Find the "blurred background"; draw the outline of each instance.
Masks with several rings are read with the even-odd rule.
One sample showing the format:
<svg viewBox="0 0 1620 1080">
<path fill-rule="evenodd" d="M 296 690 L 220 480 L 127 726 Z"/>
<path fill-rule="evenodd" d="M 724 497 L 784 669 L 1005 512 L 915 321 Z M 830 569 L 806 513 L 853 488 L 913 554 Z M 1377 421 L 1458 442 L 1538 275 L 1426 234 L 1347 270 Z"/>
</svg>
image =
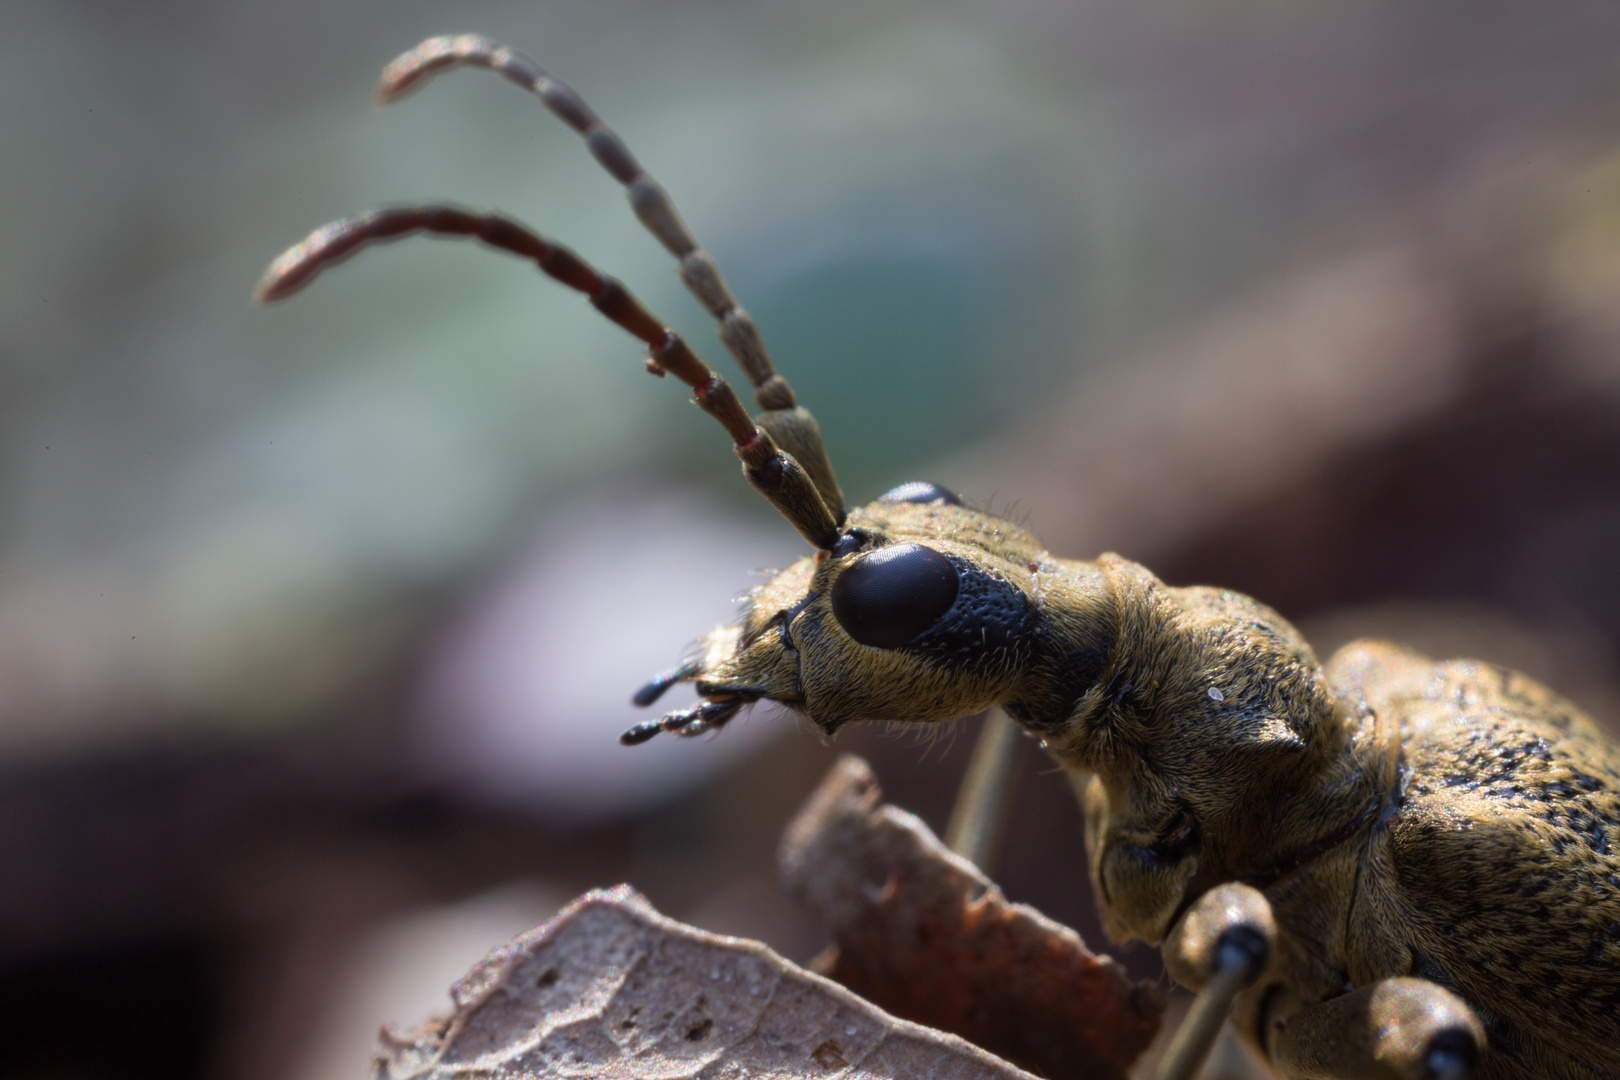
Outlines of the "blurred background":
<svg viewBox="0 0 1620 1080">
<path fill-rule="evenodd" d="M 366 103 L 381 64 L 429 34 L 475 30 L 514 44 L 576 87 L 669 189 L 822 426 L 846 493 L 859 503 L 906 479 L 931 479 L 1027 524 L 1060 556 L 1119 551 L 1175 582 L 1248 590 L 1299 622 L 1322 655 L 1355 636 L 1392 636 L 1437 654 L 1492 658 L 1542 677 L 1613 725 L 1620 702 L 1620 8 L 1604 0 L 1525 5 L 1489 0 L 861 0 L 569 0 L 565 2 L 9 0 L 0 10 L 0 1038 L 3 1077 L 325 1080 L 362 1075 L 379 1022 L 419 1020 L 476 957 L 588 887 L 632 881 L 666 914 L 809 958 L 821 931 L 776 890 L 773 851 L 781 827 L 840 750 L 867 755 L 892 799 L 941 827 L 975 731 L 970 721 L 939 738 L 850 730 L 831 747 L 763 707 L 712 739 L 619 748 L 632 690 L 736 609 L 734 598 L 803 544 L 740 479 L 722 433 L 641 368 L 639 347 L 568 292 L 470 245 L 413 242 L 363 257 L 287 305 L 254 310 L 246 296 L 268 259 L 322 221 L 376 204 L 433 197 L 507 210 L 618 276 L 729 374 L 705 317 L 577 138 L 526 96 L 486 75 L 457 74 L 383 113 Z M 996 875 L 1008 891 L 1103 942 L 1090 907 L 1076 813 L 1063 780 L 1029 748 Z M 1121 953 L 1142 977 L 1162 978 L 1155 953 Z"/>
</svg>

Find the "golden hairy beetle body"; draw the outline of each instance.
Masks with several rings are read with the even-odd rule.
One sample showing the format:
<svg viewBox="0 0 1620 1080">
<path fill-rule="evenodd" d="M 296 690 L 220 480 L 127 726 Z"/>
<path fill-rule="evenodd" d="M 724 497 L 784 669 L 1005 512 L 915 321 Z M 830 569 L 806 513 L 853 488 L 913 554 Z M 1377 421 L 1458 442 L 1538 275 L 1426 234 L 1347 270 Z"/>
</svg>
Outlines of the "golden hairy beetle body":
<svg viewBox="0 0 1620 1080">
<path fill-rule="evenodd" d="M 621 741 L 713 732 L 756 701 L 779 702 L 829 733 L 851 722 L 935 723 L 1001 705 L 1070 772 L 1082 794 L 1092 881 L 1110 936 L 1161 944 L 1171 974 L 1191 986 L 1222 986 L 1216 1024 L 1231 1003 L 1236 1029 L 1289 1078 L 1620 1078 L 1620 747 L 1571 705 L 1529 679 L 1474 662 L 1434 662 L 1389 644 L 1355 643 L 1322 666 L 1298 632 L 1265 605 L 1227 590 L 1167 587 L 1143 567 L 1113 555 L 1080 562 L 1050 556 L 1031 534 L 930 484 L 905 484 L 866 506 L 847 511 L 815 422 L 768 360 L 760 335 L 661 189 L 577 95 L 523 55 L 474 34 L 430 39 L 386 67 L 377 97 L 391 101 L 436 72 L 458 66 L 484 67 L 521 86 L 583 136 L 595 158 L 625 187 L 636 214 L 678 260 L 682 280 L 717 321 L 720 339 L 748 377 L 759 413 L 751 417 L 730 385 L 612 278 L 509 218 L 435 203 L 374 211 L 324 226 L 272 263 L 257 297 L 278 300 L 365 244 L 417 233 L 470 238 L 531 261 L 648 346 L 650 372 L 675 375 L 725 431 L 748 479 L 815 549 L 751 593 L 740 621 L 707 634 L 695 656 L 644 686 L 634 701 L 648 706 L 674 681 L 695 682 L 701 703 L 633 728 Z"/>
<path fill-rule="evenodd" d="M 1413 975 L 1451 989 L 1475 1009 L 1490 1043 L 1478 1076 L 1600 1077 L 1620 1072 L 1620 748 L 1576 708 L 1532 680 L 1482 663 L 1433 661 L 1388 643 L 1360 642 L 1339 650 L 1324 670 L 1298 633 L 1276 613 L 1242 594 L 1205 588 L 1168 588 L 1142 567 L 1112 555 L 1088 563 L 1052 558 L 1022 529 L 960 506 L 877 503 L 849 514 L 866 543 L 846 556 L 804 560 L 754 592 L 739 648 L 699 682 L 716 692 L 748 686 L 801 709 L 826 731 L 851 721 L 946 718 L 1000 703 L 1076 777 L 1085 807 L 1092 880 L 1110 936 L 1159 944 L 1192 901 L 1224 881 L 1251 883 L 1270 901 L 1280 933 L 1270 977 L 1238 998 L 1239 1033 L 1269 1055 L 1274 1031 L 1302 1010 L 1388 978 Z M 959 556 L 1028 599 L 1015 632 L 963 663 L 943 662 L 926 648 L 874 649 L 843 639 L 827 598 L 844 566 L 892 544 L 922 544 Z M 797 606 L 784 635 L 764 632 Z"/>
</svg>

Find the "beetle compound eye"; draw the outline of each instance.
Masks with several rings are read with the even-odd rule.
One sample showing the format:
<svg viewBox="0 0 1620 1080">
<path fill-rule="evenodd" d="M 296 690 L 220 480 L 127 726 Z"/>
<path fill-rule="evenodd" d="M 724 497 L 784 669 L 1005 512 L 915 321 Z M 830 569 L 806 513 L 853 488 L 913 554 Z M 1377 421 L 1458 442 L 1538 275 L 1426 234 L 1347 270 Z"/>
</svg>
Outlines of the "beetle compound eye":
<svg viewBox="0 0 1620 1080">
<path fill-rule="evenodd" d="M 959 572 L 943 554 L 922 545 L 904 544 L 885 548 L 860 559 L 842 573 L 834 585 L 831 600 L 834 616 L 849 636 L 861 644 L 881 648 L 893 648 L 906 644 L 930 628 L 951 608 L 959 590 Z"/>
<path fill-rule="evenodd" d="M 962 505 L 961 500 L 956 494 L 938 485 L 928 482 L 915 481 L 902 484 L 891 489 L 879 497 L 878 501 L 890 503 L 938 504 L 957 506 Z"/>
</svg>

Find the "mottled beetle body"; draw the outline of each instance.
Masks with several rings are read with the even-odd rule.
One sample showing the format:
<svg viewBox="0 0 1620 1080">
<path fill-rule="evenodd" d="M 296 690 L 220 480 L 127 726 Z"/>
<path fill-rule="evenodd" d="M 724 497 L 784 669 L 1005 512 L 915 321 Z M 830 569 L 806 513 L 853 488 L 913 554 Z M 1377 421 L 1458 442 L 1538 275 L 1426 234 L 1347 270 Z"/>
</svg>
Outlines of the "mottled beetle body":
<svg viewBox="0 0 1620 1080">
<path fill-rule="evenodd" d="M 849 514 L 861 545 L 796 564 L 752 593 L 739 638 L 731 628 L 715 631 L 698 687 L 704 694 L 762 697 L 798 708 L 826 732 L 852 721 L 940 720 L 1001 704 L 1076 776 L 1085 808 L 1092 881 L 1111 937 L 1159 944 L 1191 902 L 1224 881 L 1246 882 L 1266 895 L 1280 931 L 1271 977 L 1238 1000 L 1238 1030 L 1269 1055 L 1277 1026 L 1308 1007 L 1393 977 L 1415 975 L 1453 990 L 1474 1008 L 1491 1043 L 1478 1076 L 1620 1076 L 1620 749 L 1576 708 L 1525 676 L 1471 661 L 1438 663 L 1393 645 L 1363 641 L 1340 650 L 1324 670 L 1299 634 L 1275 612 L 1238 593 L 1166 586 L 1141 566 L 1111 555 L 1091 563 L 1052 558 L 1023 529 L 962 507 L 876 503 Z M 888 546 L 923 545 L 972 564 L 965 574 L 982 580 L 917 638 L 894 649 L 861 646 L 844 633 L 829 600 L 842 574 Z M 977 612 L 988 612 L 986 647 L 957 654 L 940 640 L 972 638 Z"/>
<path fill-rule="evenodd" d="M 1231 1010 L 1238 1031 L 1288 1077 L 1620 1077 L 1620 749 L 1574 707 L 1525 677 L 1473 662 L 1437 663 L 1389 644 L 1354 643 L 1323 667 L 1297 632 L 1271 609 L 1229 590 L 1167 587 L 1144 568 L 1112 554 L 1088 563 L 1051 557 L 1024 528 L 967 507 L 933 484 L 909 484 L 848 513 L 813 420 L 770 366 L 757 332 L 659 188 L 580 99 L 529 60 L 480 37 L 434 38 L 389 66 L 378 94 L 387 101 L 436 69 L 465 64 L 490 68 L 528 89 L 585 137 L 597 159 L 627 187 L 637 214 L 680 261 L 682 278 L 719 322 L 720 337 L 747 372 L 762 413 L 750 418 L 729 385 L 612 279 L 509 219 L 436 205 L 383 210 L 324 227 L 273 264 L 258 295 L 276 300 L 364 243 L 419 232 L 470 237 L 531 260 L 649 345 L 652 372 L 676 374 L 728 432 L 747 477 L 817 549 L 750 593 L 740 622 L 709 633 L 693 659 L 657 678 L 635 696 L 645 706 L 675 681 L 695 682 L 701 703 L 632 729 L 623 741 L 712 731 L 758 700 L 788 706 L 828 733 L 855 721 L 931 723 L 1002 705 L 1075 779 L 1085 808 L 1091 877 L 1110 936 L 1162 944 L 1170 972 L 1191 987 L 1225 987 L 1214 1020 Z"/>
</svg>

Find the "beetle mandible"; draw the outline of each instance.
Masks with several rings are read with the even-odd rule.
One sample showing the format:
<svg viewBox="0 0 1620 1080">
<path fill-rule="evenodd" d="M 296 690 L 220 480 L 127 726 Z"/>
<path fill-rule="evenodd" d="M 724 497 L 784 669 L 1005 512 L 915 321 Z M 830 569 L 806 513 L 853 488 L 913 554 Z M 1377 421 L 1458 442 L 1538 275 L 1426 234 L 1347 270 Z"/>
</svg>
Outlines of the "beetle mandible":
<svg viewBox="0 0 1620 1080">
<path fill-rule="evenodd" d="M 576 93 L 522 55 L 477 35 L 432 38 L 387 65 L 376 94 L 385 103 L 451 66 L 484 66 L 524 88 L 584 137 L 593 155 L 626 188 L 635 214 L 666 247 L 751 383 L 760 414 L 751 418 L 730 385 L 616 281 L 509 218 L 438 204 L 386 208 L 324 226 L 272 263 L 255 297 L 280 300 L 365 243 L 417 233 L 470 238 L 531 260 L 648 346 L 650 372 L 677 376 L 730 436 L 746 477 L 815 549 L 748 595 L 741 620 L 707 634 L 694 658 L 651 681 L 634 699 L 647 706 L 675 681 L 695 682 L 701 703 L 629 730 L 621 741 L 712 732 L 756 701 L 781 703 L 829 734 L 854 721 L 940 722 L 1000 705 L 1075 777 L 1085 809 L 1090 876 L 1110 937 L 1162 945 L 1171 974 L 1192 986 L 1225 981 L 1236 1029 L 1287 1077 L 1620 1077 L 1620 748 L 1572 705 L 1526 677 L 1477 662 L 1437 662 L 1388 643 L 1355 642 L 1321 665 L 1304 639 L 1272 609 L 1230 590 L 1168 587 L 1145 568 L 1111 553 L 1089 562 L 1053 557 L 1028 532 L 929 483 L 903 484 L 866 506 L 847 510 L 815 422 L 771 365 L 759 333 L 661 189 Z"/>
</svg>

